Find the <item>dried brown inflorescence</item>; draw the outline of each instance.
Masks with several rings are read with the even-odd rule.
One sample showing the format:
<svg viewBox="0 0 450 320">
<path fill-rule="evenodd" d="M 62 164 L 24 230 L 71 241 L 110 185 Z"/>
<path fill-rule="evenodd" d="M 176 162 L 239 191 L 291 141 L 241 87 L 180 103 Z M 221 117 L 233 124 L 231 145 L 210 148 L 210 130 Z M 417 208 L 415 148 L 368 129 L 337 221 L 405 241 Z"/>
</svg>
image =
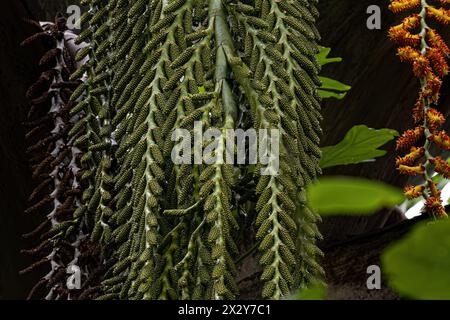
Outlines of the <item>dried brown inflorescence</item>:
<svg viewBox="0 0 450 320">
<path fill-rule="evenodd" d="M 44 222 L 23 237 L 35 239 L 39 243 L 33 248 L 22 251 L 33 256 L 38 261 L 20 272 L 27 273 L 39 268 L 45 269 L 47 273 L 30 291 L 28 298 L 67 299 L 77 298 L 82 294 L 87 297 L 94 290 L 67 290 L 67 272 L 71 266 L 84 265 L 81 273 L 83 289 L 87 289 L 97 280 L 95 271 L 101 264 L 98 247 L 92 244 L 86 234 L 84 217 L 74 216 L 82 196 L 82 184 L 79 179 L 83 173 L 79 162 L 83 152 L 74 144 L 75 139 L 68 135 L 79 120 L 79 116 L 73 116 L 69 113 L 75 103 L 69 99 L 73 92 L 84 82 L 80 79 L 73 81 L 69 80 L 71 74 L 75 71 L 77 64 L 74 59 L 76 51 L 80 50 L 84 45 L 75 45 L 76 34 L 66 29 L 66 19 L 57 17 L 55 22 L 45 22 L 41 23 L 30 21 L 39 31 L 34 35 L 23 41 L 22 46 L 37 41 L 43 41 L 48 50 L 40 59 L 40 66 L 43 70 L 38 80 L 27 90 L 30 106 L 25 125 L 28 131 L 26 137 L 28 147 L 27 152 L 32 173 L 33 189 L 28 200 L 27 214 L 43 216 Z"/>
</svg>

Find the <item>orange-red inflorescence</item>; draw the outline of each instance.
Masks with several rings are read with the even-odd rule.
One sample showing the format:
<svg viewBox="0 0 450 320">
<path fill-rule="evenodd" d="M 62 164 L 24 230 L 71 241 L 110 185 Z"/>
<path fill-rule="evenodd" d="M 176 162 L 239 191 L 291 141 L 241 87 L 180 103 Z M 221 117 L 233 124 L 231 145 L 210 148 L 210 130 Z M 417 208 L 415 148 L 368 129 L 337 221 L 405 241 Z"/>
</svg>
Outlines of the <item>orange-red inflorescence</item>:
<svg viewBox="0 0 450 320">
<path fill-rule="evenodd" d="M 428 185 L 430 195 L 437 198 L 440 198 L 441 194 L 441 192 L 437 185 L 432 179 L 428 179 L 427 183 L 427 187 Z"/>
<path fill-rule="evenodd" d="M 450 177 L 450 167 L 447 161 L 446 161 L 439 157 L 434 157 L 436 158 L 430 159 L 430 161 L 435 167 L 435 171 L 439 174 L 443 176 L 444 178 L 449 179 Z"/>
<path fill-rule="evenodd" d="M 395 13 L 396 13 L 408 10 L 414 8 L 419 7 L 421 3 L 420 0 L 393 0 L 389 6 L 389 9 Z"/>
<path fill-rule="evenodd" d="M 445 119 L 442 113 L 433 108 L 429 108 L 426 113 L 426 116 L 428 127 L 431 132 L 435 132 L 436 130 L 442 126 L 445 121 Z"/>
<path fill-rule="evenodd" d="M 416 28 L 420 25 L 420 17 L 417 13 L 404 19 L 401 24 L 398 25 L 391 28 L 389 33 L 389 37 L 395 42 L 410 46 L 418 45 L 421 38 L 419 34 L 412 34 L 411 31 Z"/>
<path fill-rule="evenodd" d="M 423 126 L 419 126 L 414 129 L 411 129 L 404 132 L 401 137 L 397 139 L 397 150 L 408 150 L 423 136 L 424 132 L 424 128 Z"/>
<path fill-rule="evenodd" d="M 446 211 L 445 210 L 442 204 L 442 202 L 441 198 L 437 198 L 432 196 L 427 198 L 425 205 L 427 212 L 431 215 L 437 217 L 447 217 Z"/>
<path fill-rule="evenodd" d="M 411 152 L 403 157 L 397 157 L 396 161 L 396 165 L 398 166 L 402 165 L 406 165 L 410 166 L 414 164 L 414 163 L 424 155 L 425 151 L 424 147 L 417 148 L 413 146 L 410 151 Z"/>
<path fill-rule="evenodd" d="M 436 19 L 438 21 L 443 24 L 449 24 L 450 22 L 450 10 L 448 10 L 444 8 L 438 8 L 438 9 L 432 6 L 429 6 L 427 9 L 427 15 L 428 17 Z"/>
<path fill-rule="evenodd" d="M 423 196 L 426 200 L 425 206 L 427 214 L 437 217 L 447 216 L 441 200 L 440 191 L 436 184 L 428 177 L 428 169 L 432 167 L 434 171 L 445 178 L 450 179 L 450 165 L 440 157 L 433 157 L 430 152 L 430 146 L 434 145 L 443 150 L 450 151 L 450 138 L 445 131 L 439 131 L 445 121 L 444 115 L 431 105 L 438 104 L 443 77 L 449 73 L 449 66 L 447 60 L 450 53 L 449 47 L 435 29 L 430 28 L 425 21 L 429 19 L 445 25 L 450 24 L 450 10 L 444 7 L 436 7 L 431 4 L 425 4 L 420 0 L 391 0 L 389 8 L 393 13 L 401 13 L 419 8 L 420 13 L 411 13 L 399 24 L 390 28 L 388 37 L 399 46 L 397 53 L 401 61 L 410 63 L 415 76 L 420 79 L 421 87 L 417 100 L 412 110 L 412 114 L 416 127 L 405 131 L 397 141 L 397 150 L 406 152 L 406 155 L 396 157 L 396 166 L 400 173 L 411 176 L 424 175 L 424 183 L 416 186 L 409 185 L 405 187 L 404 192 L 407 198 L 411 199 Z M 442 6 L 449 5 L 450 0 L 435 0 Z"/>
<path fill-rule="evenodd" d="M 415 186 L 407 185 L 404 189 L 405 196 L 409 199 L 413 199 L 418 197 L 421 196 L 425 189 L 425 186 L 421 185 Z"/>
<path fill-rule="evenodd" d="M 445 150 L 446 151 L 450 151 L 450 138 L 445 131 L 440 131 L 436 133 L 434 133 L 428 137 L 429 141 L 434 143 L 435 144 L 441 149 Z"/>
</svg>

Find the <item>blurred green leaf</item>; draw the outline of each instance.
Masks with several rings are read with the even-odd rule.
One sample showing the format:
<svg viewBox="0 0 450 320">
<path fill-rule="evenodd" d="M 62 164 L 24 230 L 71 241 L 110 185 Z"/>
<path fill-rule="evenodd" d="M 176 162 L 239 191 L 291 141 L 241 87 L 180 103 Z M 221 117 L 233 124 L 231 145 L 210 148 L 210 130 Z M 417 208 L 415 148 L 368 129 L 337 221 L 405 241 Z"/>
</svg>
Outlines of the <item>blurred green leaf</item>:
<svg viewBox="0 0 450 320">
<path fill-rule="evenodd" d="M 385 207 L 392 207 L 403 202 L 404 198 L 403 192 L 399 189 L 381 182 L 367 179 L 352 177 L 322 177 L 315 183 L 308 188 L 308 197 L 311 207 L 316 210 L 321 216 L 342 214 L 349 215 L 354 215 L 371 214 Z"/>
<path fill-rule="evenodd" d="M 370 161 L 374 161 L 374 158 L 382 156 L 386 154 L 386 151 L 377 149 L 398 135 L 397 131 L 390 129 L 383 129 L 377 130 L 369 128 L 364 125 L 359 125 L 351 128 L 341 142 L 334 146 L 330 146 L 322 148 L 322 158 L 320 164 L 321 168 L 326 168 L 334 166 L 353 164 Z"/>
<path fill-rule="evenodd" d="M 450 300 L 450 220 L 440 220 L 442 221 L 425 222 L 418 225 L 404 238 L 391 246 L 382 254 L 382 269 L 388 279 L 389 285 L 393 288 L 400 294 L 408 298 L 419 299 L 441 299 Z"/>
<path fill-rule="evenodd" d="M 326 289 L 325 285 L 319 284 L 315 285 L 310 288 L 300 290 L 289 298 L 291 300 L 325 300 L 327 295 Z"/>
</svg>

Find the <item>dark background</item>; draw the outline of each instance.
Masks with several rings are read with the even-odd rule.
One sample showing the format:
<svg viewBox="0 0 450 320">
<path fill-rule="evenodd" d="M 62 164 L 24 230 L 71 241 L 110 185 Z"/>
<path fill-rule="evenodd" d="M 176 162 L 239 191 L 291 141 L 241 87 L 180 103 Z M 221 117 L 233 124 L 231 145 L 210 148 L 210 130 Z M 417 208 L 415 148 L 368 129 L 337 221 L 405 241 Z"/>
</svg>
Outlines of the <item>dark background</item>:
<svg viewBox="0 0 450 320">
<path fill-rule="evenodd" d="M 321 0 L 319 4 L 321 15 L 318 25 L 323 38 L 322 45 L 332 47 L 332 55 L 345 58 L 342 63 L 325 66 L 323 74 L 337 79 L 354 87 L 343 101 L 329 100 L 323 103 L 324 129 L 323 146 L 338 143 L 353 125 L 364 124 L 374 128 L 392 128 L 401 132 L 412 125 L 410 109 L 417 97 L 418 83 L 413 77 L 408 65 L 400 63 L 395 54 L 395 48 L 387 39 L 387 30 L 396 18 L 387 9 L 388 1 L 364 0 Z M 20 235 L 29 231 L 36 225 L 39 217 L 25 216 L 23 212 L 26 201 L 30 176 L 25 155 L 23 121 L 27 107 L 24 91 L 39 76 L 38 61 L 43 52 L 43 47 L 38 43 L 26 48 L 19 47 L 19 43 L 34 32 L 34 28 L 24 22 L 21 18 L 36 18 L 42 20 L 52 20 L 58 11 L 64 13 L 68 5 L 78 3 L 74 0 L 3 0 L 0 4 L 0 173 L 0 299 L 20 299 L 25 298 L 32 284 L 40 275 L 19 276 L 18 271 L 31 263 L 19 250 L 30 245 Z M 355 299 L 396 298 L 388 288 L 370 293 L 366 288 L 366 267 L 371 264 L 379 264 L 379 252 L 393 240 L 398 238 L 409 229 L 410 222 L 396 224 L 403 218 L 397 211 L 383 211 L 371 217 L 346 217 L 327 219 L 321 227 L 326 239 L 322 244 L 326 254 L 324 264 L 327 272 L 331 295 L 336 298 Z M 386 146 L 389 154 L 373 163 L 328 169 L 325 174 L 340 174 L 361 176 L 382 180 L 401 187 L 406 181 L 394 171 L 394 142 Z M 370 30 L 366 28 L 367 6 L 378 3 L 382 9 L 382 30 Z M 243 290 L 242 297 L 253 297 L 255 289 L 249 281 L 255 274 L 243 274 L 240 285 Z M 441 106 L 449 105 L 448 82 L 443 86 Z"/>
</svg>

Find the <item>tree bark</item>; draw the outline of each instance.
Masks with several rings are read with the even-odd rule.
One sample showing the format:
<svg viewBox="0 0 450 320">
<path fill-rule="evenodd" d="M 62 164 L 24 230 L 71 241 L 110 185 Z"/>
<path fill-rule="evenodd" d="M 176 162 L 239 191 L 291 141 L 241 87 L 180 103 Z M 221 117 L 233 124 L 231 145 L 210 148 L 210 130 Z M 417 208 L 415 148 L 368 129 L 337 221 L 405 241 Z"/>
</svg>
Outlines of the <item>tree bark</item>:
<svg viewBox="0 0 450 320">
<path fill-rule="evenodd" d="M 380 267 L 382 276 L 383 273 L 380 257 L 385 249 L 394 242 L 399 240 L 410 231 L 415 224 L 424 218 L 418 217 L 411 220 L 406 220 L 378 231 L 371 232 L 342 243 L 337 243 L 329 247 L 323 247 L 325 256 L 323 265 L 326 271 L 327 276 L 328 294 L 328 299 L 359 300 L 372 300 L 399 299 L 399 297 L 388 285 L 385 278 L 383 276 L 380 289 L 368 289 L 367 281 L 372 273 L 369 274 L 367 269 L 370 265 Z"/>
</svg>

